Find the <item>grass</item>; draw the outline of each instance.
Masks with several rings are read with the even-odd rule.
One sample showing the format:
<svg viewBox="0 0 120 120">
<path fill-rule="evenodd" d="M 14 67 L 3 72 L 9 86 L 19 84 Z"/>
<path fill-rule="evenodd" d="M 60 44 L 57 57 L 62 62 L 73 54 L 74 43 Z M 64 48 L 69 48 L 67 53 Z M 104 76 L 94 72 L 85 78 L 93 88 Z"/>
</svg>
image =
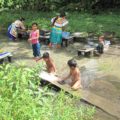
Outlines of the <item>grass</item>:
<svg viewBox="0 0 120 120">
<path fill-rule="evenodd" d="M 72 98 L 68 96 L 65 95 L 63 91 L 57 94 L 53 94 L 53 93 L 49 91 L 47 87 L 42 90 L 38 90 L 39 81 L 38 72 L 40 68 L 41 70 L 41 65 L 31 69 L 27 68 L 24 65 L 20 66 L 9 65 L 4 65 L 0 66 L 0 119 L 3 120 L 69 120 L 93 120 L 93 116 L 95 112 L 95 109 L 91 107 L 82 106 L 82 105 L 79 106 L 75 103 L 80 99 L 76 98 Z"/>
<path fill-rule="evenodd" d="M 69 26 L 68 24 L 67 30 L 71 32 L 93 32 L 97 34 L 101 34 L 105 31 L 113 32 L 117 33 L 115 34 L 120 37 L 120 17 L 118 12 L 109 12 L 103 13 L 96 15 L 92 15 L 88 13 L 69 12 L 68 12 L 67 17 L 69 21 Z M 49 12 L 51 13 L 45 12 L 27 11 L 9 11 L 5 12 L 1 12 L 0 23 L 0 27 L 2 28 L 6 28 L 7 30 L 8 25 L 12 24 L 10 23 L 17 19 L 21 16 L 25 17 L 26 19 L 26 25 L 31 26 L 32 22 L 37 22 L 39 25 L 41 29 L 49 29 L 51 28 L 50 23 L 51 18 L 55 16 L 58 13 L 54 12 Z"/>
</svg>

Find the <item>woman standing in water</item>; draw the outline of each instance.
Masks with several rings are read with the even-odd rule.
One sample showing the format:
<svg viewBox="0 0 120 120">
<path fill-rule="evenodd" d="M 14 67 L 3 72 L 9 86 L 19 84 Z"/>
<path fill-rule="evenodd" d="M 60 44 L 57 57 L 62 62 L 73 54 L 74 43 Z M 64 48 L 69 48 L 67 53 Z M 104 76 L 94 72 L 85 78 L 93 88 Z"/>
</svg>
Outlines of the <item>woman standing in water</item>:
<svg viewBox="0 0 120 120">
<path fill-rule="evenodd" d="M 62 31 L 64 27 L 68 24 L 68 22 L 65 17 L 66 17 L 65 13 L 64 12 L 60 14 L 61 15 L 53 18 L 52 17 L 51 23 L 52 21 L 52 29 L 50 37 L 50 44 L 49 44 L 51 48 L 52 45 L 56 45 L 58 49 L 59 48 L 61 47 L 62 39 Z"/>
<path fill-rule="evenodd" d="M 13 22 L 8 28 L 8 35 L 9 39 L 15 41 L 18 36 L 18 32 L 25 31 L 24 20 L 25 22 L 25 20 L 22 16 L 20 19 Z"/>
</svg>

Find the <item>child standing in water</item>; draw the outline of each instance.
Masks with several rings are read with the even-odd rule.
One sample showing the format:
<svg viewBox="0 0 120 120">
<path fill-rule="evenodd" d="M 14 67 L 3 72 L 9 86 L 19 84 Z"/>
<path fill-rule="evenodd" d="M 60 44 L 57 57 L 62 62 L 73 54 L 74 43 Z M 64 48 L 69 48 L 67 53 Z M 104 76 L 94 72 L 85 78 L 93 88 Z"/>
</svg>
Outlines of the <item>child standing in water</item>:
<svg viewBox="0 0 120 120">
<path fill-rule="evenodd" d="M 71 81 L 70 85 L 73 90 L 78 90 L 76 89 L 82 88 L 80 77 L 80 71 L 78 67 L 77 66 L 77 62 L 73 59 L 72 59 L 67 62 L 69 63 L 67 63 L 70 69 L 70 71 L 68 75 L 69 76 L 67 76 L 61 79 L 63 80 L 58 82 L 61 83 L 65 83 L 63 82 L 69 78 L 71 78 L 72 82 Z"/>
<path fill-rule="evenodd" d="M 103 36 L 100 36 L 98 40 L 99 40 L 99 45 L 98 43 L 97 49 L 98 53 L 103 54 L 104 52 L 104 44 L 105 36 L 101 35 Z"/>
<path fill-rule="evenodd" d="M 33 23 L 32 26 L 32 30 L 29 37 L 28 41 L 32 43 L 33 54 L 34 58 L 36 58 L 40 56 L 40 48 L 39 37 L 39 33 L 38 24 L 37 23 Z"/>
</svg>

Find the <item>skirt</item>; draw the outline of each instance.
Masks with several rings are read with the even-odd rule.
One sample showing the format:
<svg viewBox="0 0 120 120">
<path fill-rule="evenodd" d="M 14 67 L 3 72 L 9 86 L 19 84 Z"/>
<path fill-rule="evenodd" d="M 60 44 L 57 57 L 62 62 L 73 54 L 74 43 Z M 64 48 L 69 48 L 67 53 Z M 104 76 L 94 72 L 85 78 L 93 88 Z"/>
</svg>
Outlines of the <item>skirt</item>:
<svg viewBox="0 0 120 120">
<path fill-rule="evenodd" d="M 15 30 L 13 26 L 12 24 L 8 27 L 8 31 L 7 34 L 10 40 L 15 40 L 16 39 L 15 35 L 14 35 L 10 32 L 14 29 L 14 31 L 16 31 L 16 27 Z"/>
<path fill-rule="evenodd" d="M 53 27 L 50 35 L 50 42 L 53 44 L 61 44 L 62 42 L 62 29 L 57 27 Z"/>
</svg>

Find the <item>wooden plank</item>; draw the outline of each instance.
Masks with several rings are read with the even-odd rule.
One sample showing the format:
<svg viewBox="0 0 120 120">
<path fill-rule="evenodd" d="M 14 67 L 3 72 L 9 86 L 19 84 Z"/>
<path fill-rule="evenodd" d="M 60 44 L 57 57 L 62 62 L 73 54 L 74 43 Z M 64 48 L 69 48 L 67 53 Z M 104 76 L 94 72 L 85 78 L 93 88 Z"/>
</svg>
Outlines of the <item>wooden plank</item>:
<svg viewBox="0 0 120 120">
<path fill-rule="evenodd" d="M 87 101 L 87 102 L 92 104 L 98 107 L 104 111 L 112 115 L 113 116 L 118 117 L 116 118 L 120 118 L 120 105 L 117 104 L 112 102 L 109 100 L 95 94 L 89 91 L 80 89 L 76 91 L 73 91 L 70 86 L 65 84 L 66 85 L 62 85 L 57 82 L 57 81 L 59 78 L 55 76 L 45 72 L 41 72 L 39 76 L 41 78 L 45 80 L 58 87 L 74 96 L 79 97 L 84 100 Z"/>
<path fill-rule="evenodd" d="M 94 48 L 88 48 L 86 49 L 79 49 L 78 52 L 78 56 L 82 55 L 87 56 L 91 56 L 89 55 L 93 56 L 94 50 Z"/>
<path fill-rule="evenodd" d="M 93 48 L 88 48 L 84 49 L 80 49 L 77 51 L 82 52 L 86 52 L 93 51 L 95 49 Z"/>
</svg>

